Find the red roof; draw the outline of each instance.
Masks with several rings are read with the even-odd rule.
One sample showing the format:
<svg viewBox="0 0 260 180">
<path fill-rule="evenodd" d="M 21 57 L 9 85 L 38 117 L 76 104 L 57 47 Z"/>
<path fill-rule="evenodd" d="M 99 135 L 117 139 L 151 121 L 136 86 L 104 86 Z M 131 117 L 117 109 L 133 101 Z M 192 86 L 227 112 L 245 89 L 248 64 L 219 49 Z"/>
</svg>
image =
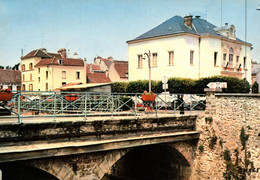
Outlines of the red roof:
<svg viewBox="0 0 260 180">
<path fill-rule="evenodd" d="M 91 73 L 93 71 L 101 71 L 101 67 L 98 65 L 91 64 L 87 64 L 86 67 L 87 73 Z"/>
<path fill-rule="evenodd" d="M 81 84 L 82 83 L 69 83 L 67 84 L 66 84 L 60 87 L 60 88 L 70 86 Z"/>
<path fill-rule="evenodd" d="M 54 56 L 54 53 L 47 53 L 43 51 L 45 50 L 41 49 L 36 49 L 38 50 L 34 50 L 29 53 L 21 58 L 21 59 L 25 59 L 34 57 L 49 58 L 53 56 Z M 56 55 L 57 55 L 56 53 L 55 56 Z"/>
<path fill-rule="evenodd" d="M 60 58 L 62 57 L 60 55 L 56 55 L 58 56 L 51 58 L 43 59 L 36 64 L 35 66 L 41 66 L 50 65 L 54 65 L 71 66 L 84 66 L 84 61 L 81 59 L 64 58 Z M 62 60 L 61 64 L 59 64 L 58 60 Z"/>
<path fill-rule="evenodd" d="M 115 65 L 116 66 L 114 66 L 120 77 L 121 78 L 127 78 L 126 74 L 128 74 L 128 61 L 114 61 Z"/>
<path fill-rule="evenodd" d="M 88 73 L 87 75 L 87 79 L 89 83 L 106 83 L 111 82 L 110 78 L 106 76 L 106 73 Z"/>
<path fill-rule="evenodd" d="M 20 84 L 21 82 L 21 72 L 18 70 L 8 70 L 0 69 L 0 83 L 5 84 Z"/>
</svg>

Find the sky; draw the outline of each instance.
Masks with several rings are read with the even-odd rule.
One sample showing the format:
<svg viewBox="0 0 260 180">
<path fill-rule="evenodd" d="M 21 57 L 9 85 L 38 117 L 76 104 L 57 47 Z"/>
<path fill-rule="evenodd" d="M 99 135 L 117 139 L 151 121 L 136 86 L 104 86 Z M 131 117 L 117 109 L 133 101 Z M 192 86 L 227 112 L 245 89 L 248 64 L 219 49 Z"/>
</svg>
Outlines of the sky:
<svg viewBox="0 0 260 180">
<path fill-rule="evenodd" d="M 5 66 L 9 65 L 12 66 L 20 62 L 21 52 L 25 55 L 31 51 L 37 49 L 44 47 L 49 52 L 56 53 L 58 49 L 65 48 L 70 50 L 70 55 L 73 56 L 74 52 L 78 53 L 80 58 L 86 58 L 88 63 L 91 63 L 96 56 L 106 57 L 111 56 L 117 60 L 128 60 L 128 46 L 126 41 L 131 40 L 146 32 L 167 20 L 176 15 L 184 16 L 189 14 L 194 15 L 201 15 L 201 18 L 206 20 L 218 27 L 226 23 L 233 24 L 236 29 L 236 36 L 241 39 L 253 44 L 252 59 L 260 62 L 260 11 L 256 10 L 260 2 L 260 0 L 160 0 L 0 0 L 0 65 Z"/>
</svg>

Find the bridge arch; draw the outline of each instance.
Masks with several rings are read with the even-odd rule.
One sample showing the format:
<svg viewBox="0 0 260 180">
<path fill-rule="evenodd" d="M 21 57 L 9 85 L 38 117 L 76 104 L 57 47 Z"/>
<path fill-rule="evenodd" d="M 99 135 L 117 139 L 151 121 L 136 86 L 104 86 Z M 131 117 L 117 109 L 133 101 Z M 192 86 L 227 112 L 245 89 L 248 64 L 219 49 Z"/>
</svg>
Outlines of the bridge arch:
<svg viewBox="0 0 260 180">
<path fill-rule="evenodd" d="M 47 180 L 45 179 L 52 180 L 58 180 L 58 178 L 57 178 L 51 174 L 45 171 L 35 167 L 20 163 L 2 163 L 1 165 L 0 163 L 0 168 L 2 172 L 2 177 L 3 179 L 14 180 L 25 180 L 23 179 L 30 180 Z"/>
<path fill-rule="evenodd" d="M 189 179 L 191 173 L 191 169 L 190 162 L 184 157 L 191 157 L 186 152 L 185 156 L 178 150 L 182 150 L 182 146 L 187 148 L 188 147 L 177 143 L 178 144 L 161 144 L 145 146 L 138 147 L 134 148 L 119 159 L 112 165 L 110 169 L 102 178 L 102 180 L 119 179 L 167 179 Z"/>
</svg>

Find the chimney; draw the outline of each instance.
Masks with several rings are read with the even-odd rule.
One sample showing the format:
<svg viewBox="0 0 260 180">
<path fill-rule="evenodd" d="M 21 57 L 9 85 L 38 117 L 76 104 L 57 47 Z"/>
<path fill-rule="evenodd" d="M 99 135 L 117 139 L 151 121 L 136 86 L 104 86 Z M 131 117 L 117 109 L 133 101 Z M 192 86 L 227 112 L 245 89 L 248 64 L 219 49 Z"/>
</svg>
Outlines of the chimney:
<svg viewBox="0 0 260 180">
<path fill-rule="evenodd" d="M 110 56 L 107 58 L 111 61 L 113 61 L 113 58 L 114 57 Z"/>
<path fill-rule="evenodd" d="M 66 54 L 66 49 L 64 48 L 62 48 L 58 50 L 58 53 L 63 57 L 61 58 L 66 58 L 67 57 Z"/>
<path fill-rule="evenodd" d="M 77 59 L 78 57 L 78 53 L 76 52 L 72 55 L 74 55 L 74 59 Z"/>
<path fill-rule="evenodd" d="M 47 52 L 46 48 L 40 48 L 42 49 L 39 49 L 45 53 L 47 53 Z"/>
<path fill-rule="evenodd" d="M 189 16 L 185 16 L 184 19 L 184 24 L 190 28 L 192 29 L 192 15 L 187 15 Z"/>
</svg>

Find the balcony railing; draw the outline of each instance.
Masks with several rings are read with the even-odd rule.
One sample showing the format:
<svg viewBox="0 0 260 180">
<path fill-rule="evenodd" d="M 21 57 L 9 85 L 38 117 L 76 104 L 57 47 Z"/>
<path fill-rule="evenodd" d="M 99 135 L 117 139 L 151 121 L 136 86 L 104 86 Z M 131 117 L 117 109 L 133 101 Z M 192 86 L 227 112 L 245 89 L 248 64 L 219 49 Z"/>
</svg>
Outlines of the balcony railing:
<svg viewBox="0 0 260 180">
<path fill-rule="evenodd" d="M 47 92 L 30 91 L 32 92 L 24 91 L 17 92 L 13 92 L 13 99 L 7 103 L 0 103 L 2 109 L 8 110 L 10 112 L 10 116 L 0 116 L 0 118 L 17 118 L 19 124 L 21 123 L 23 118 L 40 117 L 52 117 L 55 122 L 57 117 L 72 117 L 105 116 L 126 115 L 139 116 L 144 113 L 147 107 L 147 103 L 144 103 L 142 99 L 142 94 L 138 93 L 134 94 L 102 93 L 80 92 L 53 92 L 45 91 Z M 175 114 L 182 106 L 187 111 L 204 110 L 206 105 L 205 94 L 185 94 L 182 99 L 179 98 L 181 94 L 169 94 L 165 95 L 161 94 L 157 94 L 155 101 L 148 103 L 152 110 L 147 113 L 158 116 L 158 113 L 163 113 L 165 112 Z"/>
</svg>

